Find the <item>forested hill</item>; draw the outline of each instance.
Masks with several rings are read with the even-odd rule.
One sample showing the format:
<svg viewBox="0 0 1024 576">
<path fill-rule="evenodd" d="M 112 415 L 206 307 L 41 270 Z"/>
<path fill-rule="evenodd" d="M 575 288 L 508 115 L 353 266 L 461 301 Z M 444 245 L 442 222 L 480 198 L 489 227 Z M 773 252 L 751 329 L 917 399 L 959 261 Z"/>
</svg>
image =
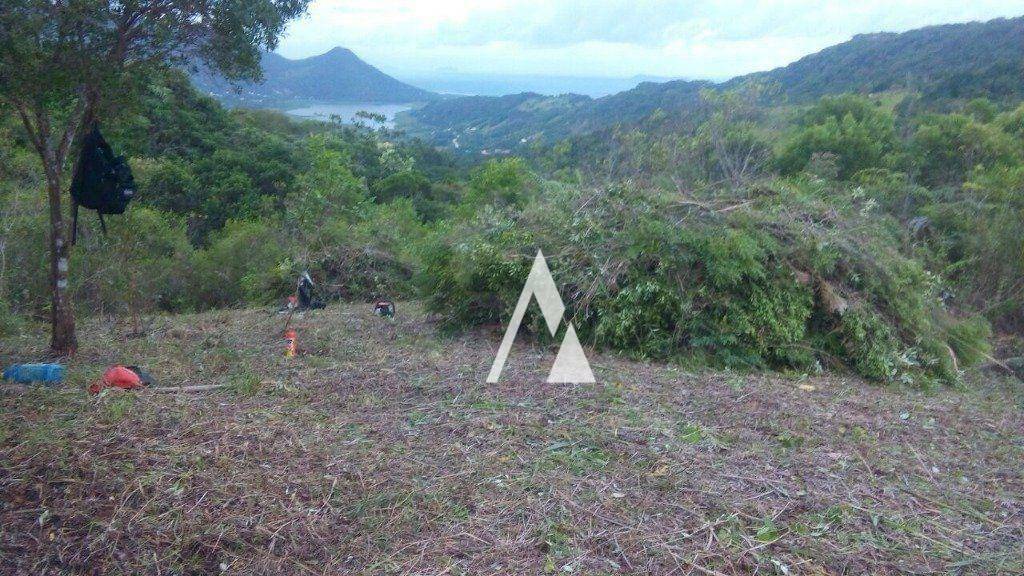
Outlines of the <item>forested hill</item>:
<svg viewBox="0 0 1024 576">
<path fill-rule="evenodd" d="M 864 34 L 777 69 L 737 77 L 718 86 L 726 90 L 756 83 L 771 86 L 773 103 L 806 103 L 823 95 L 849 92 L 874 93 L 887 91 L 909 91 L 919 94 L 926 105 L 937 105 L 984 95 L 994 101 L 1012 102 L 1024 99 L 1024 17 L 984 22 L 935 26 L 899 33 Z M 678 120 L 697 110 L 701 89 L 716 86 L 708 81 L 674 81 L 665 83 L 644 83 L 629 91 L 597 99 L 571 95 L 553 97 L 525 94 L 496 98 L 479 97 L 437 101 L 404 116 L 404 128 L 439 145 L 448 145 L 471 151 L 512 149 L 538 141 L 548 142 L 613 126 L 637 122 L 660 109 Z"/>
<path fill-rule="evenodd" d="M 574 94 L 547 96 L 534 93 L 524 93 L 498 97 L 476 96 L 436 101 L 400 116 L 400 124 L 403 129 L 434 144 L 473 152 L 504 153 L 516 148 L 575 134 L 582 134 L 602 129 L 616 123 L 637 122 L 647 117 L 656 109 L 682 110 L 694 108 L 699 101 L 701 89 L 713 86 L 709 81 L 673 81 L 665 84 L 643 83 L 631 90 L 596 99 Z"/>
<path fill-rule="evenodd" d="M 845 92 L 875 93 L 892 90 L 909 90 L 918 92 L 928 101 L 985 97 L 995 101 L 1018 100 L 1024 98 L 1024 16 L 1012 19 L 998 19 L 982 23 L 976 22 L 927 27 L 902 33 L 882 33 L 859 35 L 850 40 L 805 57 L 787 66 L 734 79 L 724 85 L 729 87 L 753 80 L 762 80 L 778 84 L 786 98 L 791 101 L 804 102 L 824 95 Z"/>
<path fill-rule="evenodd" d="M 292 60 L 273 53 L 265 53 L 262 62 L 265 80 L 258 84 L 245 84 L 237 91 L 226 81 L 201 73 L 193 76 L 193 83 L 201 90 L 215 96 L 228 105 L 263 106 L 272 107 L 284 103 L 310 101 L 343 103 L 402 103 L 423 102 L 436 98 L 435 94 L 399 81 L 362 60 L 348 49 L 337 47 L 326 53 L 304 59 Z"/>
</svg>

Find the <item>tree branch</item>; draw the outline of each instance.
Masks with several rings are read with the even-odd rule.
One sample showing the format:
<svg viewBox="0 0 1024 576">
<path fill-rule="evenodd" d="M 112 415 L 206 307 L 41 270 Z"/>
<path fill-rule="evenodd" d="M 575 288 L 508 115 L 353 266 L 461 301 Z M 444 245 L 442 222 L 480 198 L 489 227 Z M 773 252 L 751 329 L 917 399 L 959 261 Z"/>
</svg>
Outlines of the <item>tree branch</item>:
<svg viewBox="0 0 1024 576">
<path fill-rule="evenodd" d="M 33 124 L 29 116 L 27 108 L 21 101 L 13 101 L 12 102 L 21 119 L 31 142 L 41 157 L 44 157 L 44 146 L 36 127 Z"/>
<path fill-rule="evenodd" d="M 58 163 L 63 164 L 66 159 L 68 152 L 80 126 L 90 109 L 89 96 L 85 94 L 79 101 L 73 114 L 68 121 L 56 152 Z"/>
</svg>

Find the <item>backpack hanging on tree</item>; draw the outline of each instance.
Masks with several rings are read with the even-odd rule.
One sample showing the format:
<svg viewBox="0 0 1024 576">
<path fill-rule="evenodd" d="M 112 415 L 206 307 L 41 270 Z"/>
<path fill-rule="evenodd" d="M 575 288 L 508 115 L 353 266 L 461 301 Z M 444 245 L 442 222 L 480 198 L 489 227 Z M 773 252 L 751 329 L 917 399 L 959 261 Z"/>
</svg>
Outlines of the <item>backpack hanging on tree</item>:
<svg viewBox="0 0 1024 576">
<path fill-rule="evenodd" d="M 71 187 L 73 218 L 72 245 L 77 237 L 77 215 L 79 206 L 94 210 L 98 213 L 102 230 L 106 233 L 103 214 L 123 214 L 135 193 L 135 184 L 133 176 L 124 156 L 115 156 L 111 148 L 100 132 L 97 125 L 93 124 L 90 130 L 83 139 L 79 158 Z"/>
</svg>

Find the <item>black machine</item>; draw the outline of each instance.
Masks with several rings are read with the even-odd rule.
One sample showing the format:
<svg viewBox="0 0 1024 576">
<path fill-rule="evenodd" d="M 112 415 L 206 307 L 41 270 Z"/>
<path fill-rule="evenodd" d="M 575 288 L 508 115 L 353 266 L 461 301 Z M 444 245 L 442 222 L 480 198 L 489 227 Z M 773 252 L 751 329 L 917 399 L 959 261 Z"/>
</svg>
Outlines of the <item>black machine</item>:
<svg viewBox="0 0 1024 576">
<path fill-rule="evenodd" d="M 297 283 L 297 291 L 298 307 L 300 310 L 315 309 L 320 309 L 325 307 L 323 301 L 316 299 L 314 295 L 314 284 L 311 277 L 307 271 L 301 274 Z"/>
<path fill-rule="evenodd" d="M 77 218 L 79 205 L 98 212 L 102 230 L 106 233 L 104 214 L 123 214 L 136 191 L 133 175 L 124 156 L 115 156 L 111 148 L 100 132 L 98 126 L 94 124 L 83 139 L 79 158 L 73 178 L 71 189 L 73 204 L 73 220 L 72 243 L 74 243 L 77 235 Z"/>
<path fill-rule="evenodd" d="M 379 316 L 385 318 L 394 319 L 396 310 L 394 302 L 387 300 L 378 300 L 374 305 L 374 313 Z"/>
</svg>

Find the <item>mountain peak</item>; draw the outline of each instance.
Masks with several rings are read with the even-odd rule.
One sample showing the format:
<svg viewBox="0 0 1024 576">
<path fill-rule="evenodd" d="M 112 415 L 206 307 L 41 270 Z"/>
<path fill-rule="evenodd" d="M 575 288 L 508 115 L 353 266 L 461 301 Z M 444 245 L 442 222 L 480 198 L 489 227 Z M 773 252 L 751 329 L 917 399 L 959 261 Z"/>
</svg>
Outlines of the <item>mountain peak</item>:
<svg viewBox="0 0 1024 576">
<path fill-rule="evenodd" d="M 342 56 L 347 58 L 349 57 L 358 58 L 355 53 L 350 50 L 350 49 L 339 46 L 337 46 L 320 55 L 320 56 L 325 57 L 329 56 L 333 57 L 337 57 Z"/>
<path fill-rule="evenodd" d="M 396 103 L 423 102 L 434 99 L 436 95 L 393 78 L 361 59 L 349 49 L 338 46 L 322 54 L 298 59 L 289 59 L 275 53 L 265 53 L 262 64 L 265 79 L 263 83 L 244 87 L 245 102 L 250 105 L 260 105 L 264 102 L 273 102 Z M 197 86 L 208 92 L 230 100 L 237 98 L 223 84 L 219 79 L 197 76 L 193 78 Z"/>
</svg>

